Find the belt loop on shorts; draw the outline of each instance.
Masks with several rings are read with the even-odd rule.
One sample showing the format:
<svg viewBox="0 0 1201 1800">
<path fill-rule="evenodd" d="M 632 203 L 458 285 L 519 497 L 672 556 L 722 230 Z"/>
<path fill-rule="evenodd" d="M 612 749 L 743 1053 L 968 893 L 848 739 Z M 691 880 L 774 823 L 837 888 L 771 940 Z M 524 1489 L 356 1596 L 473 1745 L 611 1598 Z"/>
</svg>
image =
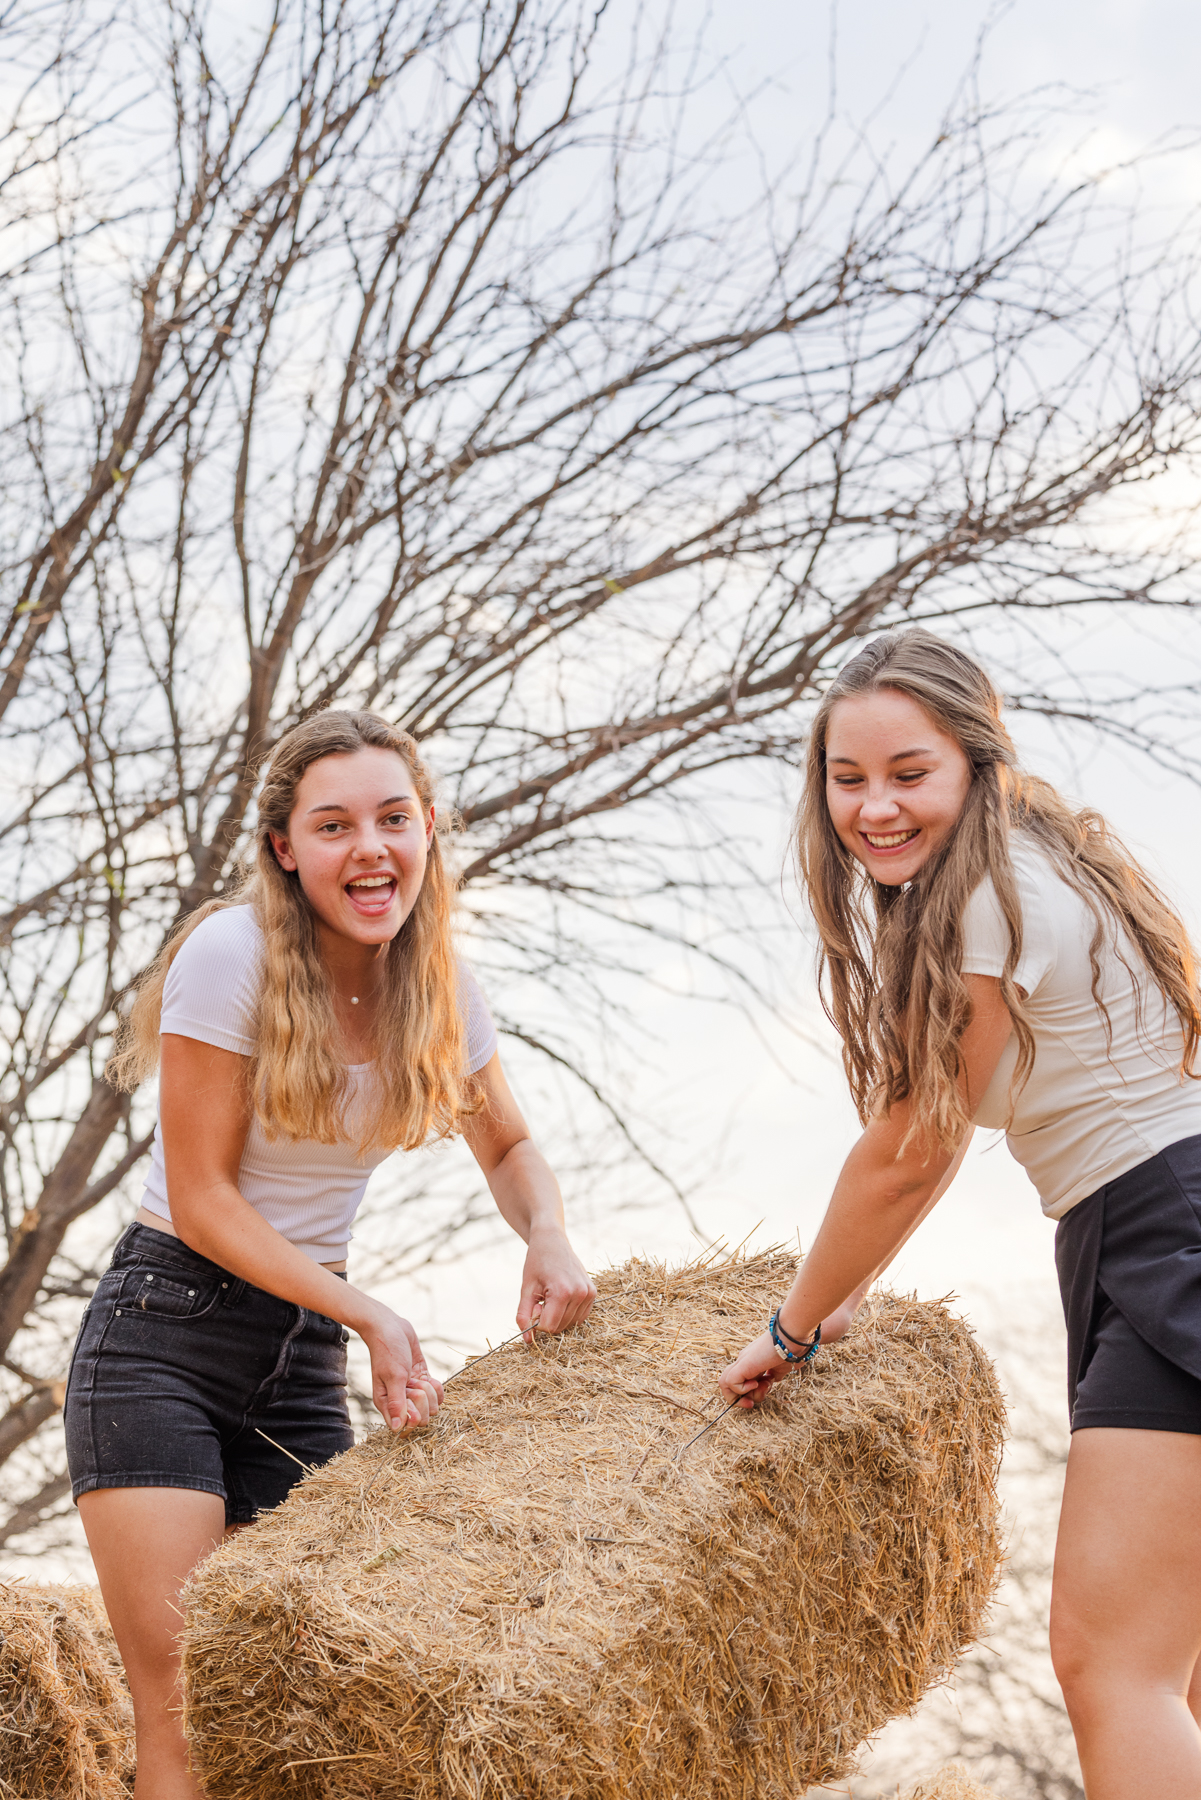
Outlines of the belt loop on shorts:
<svg viewBox="0 0 1201 1800">
<path fill-rule="evenodd" d="M 130 1241 L 137 1224 L 136 1220 L 130 1222 L 121 1234 L 113 1248 L 111 1259 L 111 1266 L 123 1266 L 125 1262 L 131 1259 L 134 1254 L 132 1250 Z"/>
</svg>

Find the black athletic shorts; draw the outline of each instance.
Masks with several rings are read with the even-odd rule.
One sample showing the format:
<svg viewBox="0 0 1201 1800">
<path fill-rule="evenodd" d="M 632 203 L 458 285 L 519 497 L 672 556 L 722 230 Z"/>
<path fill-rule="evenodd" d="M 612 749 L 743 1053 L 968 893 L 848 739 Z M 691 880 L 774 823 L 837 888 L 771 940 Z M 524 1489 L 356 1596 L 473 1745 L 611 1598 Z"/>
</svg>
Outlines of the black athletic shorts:
<svg viewBox="0 0 1201 1800">
<path fill-rule="evenodd" d="M 167 1234 L 135 1223 L 124 1233 L 84 1315 L 72 1360 L 65 1406 L 67 1452 L 75 1499 L 93 1489 L 162 1487 L 198 1490 L 224 1499 L 227 1525 L 247 1523 L 285 1498 L 306 1467 L 321 1465 L 353 1443 L 346 1398 L 346 1330 L 334 1320 L 279 1299 L 229 1273 Z"/>
<path fill-rule="evenodd" d="M 1201 1139 L 1201 1134 L 1178 1142 L 1086 1198 L 1064 1216 L 1056 1231 L 1056 1261 L 1068 1330 L 1068 1384 L 1071 1428 L 1110 1427 L 1174 1431 L 1201 1435 Z"/>
</svg>

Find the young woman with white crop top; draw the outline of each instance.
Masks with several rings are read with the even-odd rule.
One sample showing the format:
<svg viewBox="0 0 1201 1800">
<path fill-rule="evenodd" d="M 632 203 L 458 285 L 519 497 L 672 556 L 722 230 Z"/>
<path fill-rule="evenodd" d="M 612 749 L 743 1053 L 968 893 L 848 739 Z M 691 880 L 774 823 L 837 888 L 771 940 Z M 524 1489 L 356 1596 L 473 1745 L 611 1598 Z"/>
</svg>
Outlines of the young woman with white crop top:
<svg viewBox="0 0 1201 1800">
<path fill-rule="evenodd" d="M 798 828 L 800 870 L 819 930 L 826 1006 L 843 1039 L 845 1064 L 864 1129 L 840 1176 L 816 1240 L 768 1328 L 722 1375 L 723 1390 L 752 1406 L 813 1350 L 845 1331 L 864 1292 L 953 1180 L 975 1123 L 1004 1128 L 1056 1226 L 1056 1258 L 1068 1327 L 1072 1438 L 1057 1547 L 1051 1621 L 1052 1652 L 1073 1725 L 1089 1800 L 1201 1800 L 1201 1086 L 1193 1075 L 1201 1028 L 1194 957 L 1182 922 L 1095 813 L 1073 811 L 1048 785 L 1019 771 L 994 685 L 973 659 L 917 627 L 879 638 L 851 660 L 825 694 L 814 724 Z"/>
<path fill-rule="evenodd" d="M 73 1359 L 65 1411 L 72 1484 L 133 1695 L 137 1734 L 137 1800 L 198 1800 L 178 1717 L 177 1592 L 196 1562 L 232 1531 L 284 1497 L 304 1466 L 318 1465 L 352 1444 L 345 1394 L 345 1341 L 356 1330 L 370 1350 L 374 1403 L 393 1430 L 430 1420 L 442 1399 L 411 1324 L 345 1281 L 350 1225 L 371 1171 L 389 1152 L 462 1131 L 504 1216 L 528 1245 L 516 1322 L 524 1330 L 559 1331 L 587 1317 L 596 1290 L 567 1242 L 558 1185 L 530 1136 L 505 1081 L 485 1000 L 452 946 L 453 888 L 437 842 L 432 784 L 412 738 L 370 713 L 325 712 L 294 729 L 276 747 L 261 790 L 255 872 L 237 897 L 193 912 L 143 983 L 110 1078 L 133 1088 L 161 1061 L 159 1125 L 141 1207 L 87 1308 Z"/>
</svg>

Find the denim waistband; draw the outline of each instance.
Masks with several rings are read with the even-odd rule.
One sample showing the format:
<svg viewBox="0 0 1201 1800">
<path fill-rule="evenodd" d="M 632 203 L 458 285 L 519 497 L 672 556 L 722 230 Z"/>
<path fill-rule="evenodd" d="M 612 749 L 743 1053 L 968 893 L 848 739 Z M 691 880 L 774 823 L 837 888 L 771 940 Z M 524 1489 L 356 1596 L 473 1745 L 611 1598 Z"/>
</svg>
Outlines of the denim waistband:
<svg viewBox="0 0 1201 1800">
<path fill-rule="evenodd" d="M 178 1237 L 134 1221 L 121 1236 L 113 1251 L 111 1266 L 125 1268 L 147 1259 L 203 1276 L 227 1275 L 229 1271 L 190 1248 Z"/>
<path fill-rule="evenodd" d="M 115 1268 L 127 1268 L 145 1261 L 151 1261 L 163 1267 L 170 1267 L 199 1277 L 230 1276 L 231 1272 L 188 1246 L 179 1238 L 135 1221 L 123 1233 L 113 1251 L 111 1266 Z M 344 1280 L 348 1279 L 345 1271 L 329 1271 Z"/>
</svg>

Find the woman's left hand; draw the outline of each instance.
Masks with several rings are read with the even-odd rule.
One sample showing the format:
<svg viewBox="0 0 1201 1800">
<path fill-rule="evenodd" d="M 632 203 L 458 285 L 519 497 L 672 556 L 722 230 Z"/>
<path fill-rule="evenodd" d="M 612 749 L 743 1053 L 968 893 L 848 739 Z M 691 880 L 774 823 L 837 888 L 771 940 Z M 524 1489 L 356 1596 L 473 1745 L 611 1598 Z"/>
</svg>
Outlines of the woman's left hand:
<svg viewBox="0 0 1201 1800">
<path fill-rule="evenodd" d="M 750 1343 L 726 1369 L 719 1378 L 719 1387 L 728 1403 L 737 1399 L 744 1408 L 750 1408 L 766 1396 L 774 1382 L 786 1377 L 799 1365 L 788 1362 L 780 1357 L 768 1332 L 764 1332 Z"/>
<path fill-rule="evenodd" d="M 570 1245 L 564 1232 L 556 1226 L 535 1227 L 530 1234 L 516 1321 L 524 1333 L 534 1329 L 554 1334 L 580 1323 L 587 1318 L 596 1296 L 596 1287 Z"/>
</svg>

